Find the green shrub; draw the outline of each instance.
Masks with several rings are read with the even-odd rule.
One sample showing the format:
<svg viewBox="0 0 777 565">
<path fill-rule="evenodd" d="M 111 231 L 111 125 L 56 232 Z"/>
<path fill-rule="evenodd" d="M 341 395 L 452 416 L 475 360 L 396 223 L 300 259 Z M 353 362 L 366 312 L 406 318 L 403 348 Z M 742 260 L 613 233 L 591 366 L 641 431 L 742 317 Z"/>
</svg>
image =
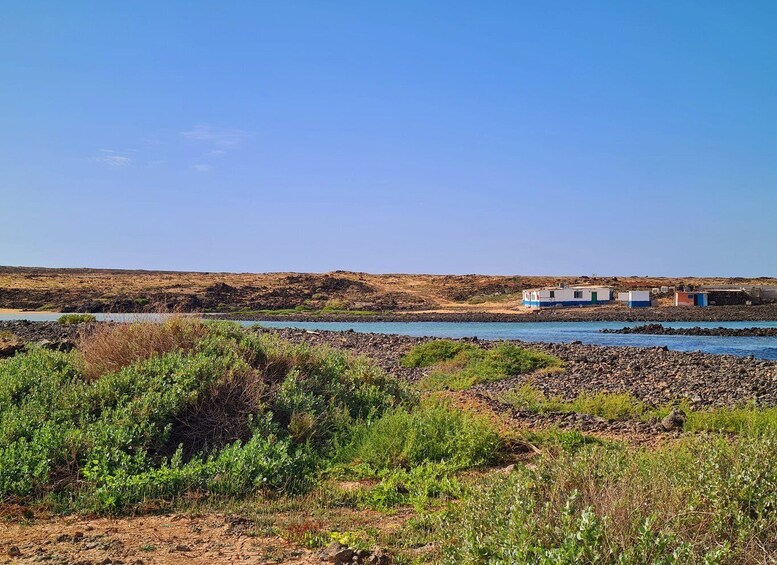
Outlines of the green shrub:
<svg viewBox="0 0 777 565">
<path fill-rule="evenodd" d="M 239 496 L 262 490 L 297 492 L 308 488 L 314 474 L 334 452 L 334 447 L 348 442 L 354 429 L 380 418 L 384 412 L 415 401 L 405 387 L 368 362 L 331 350 L 291 344 L 272 337 L 245 332 L 233 324 L 213 323 L 186 349 L 158 352 L 91 380 L 85 377 L 78 352 L 67 354 L 39 349 L 0 362 L 0 499 L 10 496 L 34 499 L 49 495 L 95 511 L 117 511 L 149 498 L 171 499 L 187 492 Z"/>
<path fill-rule="evenodd" d="M 458 355 L 463 352 L 470 352 L 480 349 L 475 345 L 466 342 L 444 339 L 425 342 L 415 346 L 405 355 L 401 358 L 401 365 L 405 367 L 424 368 L 445 361 L 449 361 Z"/>
<path fill-rule="evenodd" d="M 500 400 L 518 409 L 537 413 L 558 412 L 588 414 L 602 417 L 609 420 L 636 419 L 646 421 L 659 419 L 669 413 L 671 407 L 652 408 L 628 393 L 582 392 L 572 401 L 547 396 L 530 384 L 524 384 L 498 396 Z M 683 403 L 681 408 L 687 413 L 687 419 L 684 429 L 688 431 L 704 431 L 749 434 L 759 434 L 777 431 L 777 407 L 763 408 L 753 405 L 738 407 L 724 407 L 695 410 Z"/>
<path fill-rule="evenodd" d="M 354 434 L 350 442 L 340 449 L 337 459 L 341 463 L 331 471 L 361 478 L 379 478 L 379 483 L 372 488 L 360 491 L 358 501 L 372 508 L 385 509 L 401 504 L 412 504 L 421 509 L 431 500 L 443 497 L 455 498 L 462 495 L 463 488 L 456 475 L 459 471 L 494 463 L 501 455 L 502 441 L 494 426 L 487 418 L 459 409 L 443 399 L 429 398 L 413 409 L 399 408 L 389 410 L 374 422 L 362 424 Z"/>
<path fill-rule="evenodd" d="M 653 451 L 589 447 L 570 452 L 562 451 L 543 456 L 533 467 L 518 467 L 508 476 L 497 476 L 472 494 L 451 515 L 440 530 L 446 534 L 443 541 L 445 563 L 614 563 L 623 564 L 660 563 L 765 563 L 777 550 L 777 436 L 767 434 L 754 439 L 694 438 Z"/>
<path fill-rule="evenodd" d="M 340 454 L 340 458 L 360 464 L 370 474 L 398 468 L 410 469 L 426 463 L 445 463 L 452 469 L 464 469 L 493 462 L 499 455 L 501 440 L 493 425 L 486 417 L 475 415 L 455 407 L 446 401 L 432 398 L 427 400 L 414 410 L 408 410 L 402 407 L 387 411 L 382 417 L 368 424 L 363 424 L 355 434 L 351 444 Z"/>
<path fill-rule="evenodd" d="M 501 343 L 489 349 L 484 349 L 471 344 L 449 340 L 439 340 L 422 344 L 412 349 L 403 359 L 403 365 L 408 366 L 423 367 L 432 366 L 433 372 L 422 379 L 420 383 L 421 390 L 464 390 L 478 384 L 496 381 L 542 369 L 560 368 L 563 364 L 560 359 L 547 354 L 508 343 Z"/>
<path fill-rule="evenodd" d="M 59 324 L 67 325 L 96 322 L 96 316 L 89 314 L 63 314 L 57 320 Z"/>
</svg>

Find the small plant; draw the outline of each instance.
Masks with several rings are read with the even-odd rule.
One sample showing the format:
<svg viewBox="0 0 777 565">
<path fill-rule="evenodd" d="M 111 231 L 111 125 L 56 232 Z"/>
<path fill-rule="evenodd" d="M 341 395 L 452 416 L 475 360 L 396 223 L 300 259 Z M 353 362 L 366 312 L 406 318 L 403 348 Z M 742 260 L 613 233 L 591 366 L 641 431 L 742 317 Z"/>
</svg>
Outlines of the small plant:
<svg viewBox="0 0 777 565">
<path fill-rule="evenodd" d="M 70 325 L 96 322 L 97 318 L 91 314 L 64 314 L 57 319 L 58 323 L 65 325 Z"/>
<path fill-rule="evenodd" d="M 458 341 L 443 339 L 423 343 L 412 348 L 401 360 L 401 365 L 405 367 L 418 368 L 422 368 L 431 366 L 441 362 L 451 360 L 463 352 L 472 352 L 479 348 L 469 343 Z"/>
<path fill-rule="evenodd" d="M 438 340 L 425 343 L 413 348 L 402 360 L 403 366 L 416 367 L 432 367 L 433 372 L 420 381 L 421 390 L 465 390 L 477 384 L 492 382 L 539 370 L 551 370 L 560 369 L 563 365 L 562 361 L 554 356 L 508 343 L 501 343 L 489 349 L 484 349 L 472 344 L 450 340 Z"/>
<path fill-rule="evenodd" d="M 443 545 L 444 563 L 585 563 L 617 564 L 754 563 L 768 562 L 777 550 L 777 436 L 767 435 L 736 439 L 697 437 L 656 449 L 618 449 L 596 445 L 549 453 L 530 467 L 517 466 L 510 475 L 496 475 L 472 493 L 448 515 L 438 534 Z"/>
<path fill-rule="evenodd" d="M 350 445 L 341 453 L 340 457 L 362 465 L 362 469 L 371 474 L 399 468 L 410 469 L 426 463 L 445 463 L 452 469 L 464 469 L 493 462 L 498 457 L 502 445 L 500 437 L 493 425 L 486 417 L 475 415 L 455 407 L 445 400 L 431 398 L 422 403 L 418 408 L 411 410 L 402 407 L 388 411 L 379 419 L 368 425 L 364 425 L 356 432 Z"/>
</svg>

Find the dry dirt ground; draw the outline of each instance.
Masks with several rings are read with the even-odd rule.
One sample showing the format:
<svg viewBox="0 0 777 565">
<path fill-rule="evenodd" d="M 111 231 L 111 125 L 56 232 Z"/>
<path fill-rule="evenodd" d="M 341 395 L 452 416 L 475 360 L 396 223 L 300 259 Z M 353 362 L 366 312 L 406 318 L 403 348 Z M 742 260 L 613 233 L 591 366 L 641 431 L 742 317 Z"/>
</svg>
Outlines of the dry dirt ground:
<svg viewBox="0 0 777 565">
<path fill-rule="evenodd" d="M 121 563 L 129 564 L 178 563 L 212 564 L 219 563 L 282 563 L 292 565 L 322 563 L 315 552 L 299 547 L 277 536 L 256 536 L 252 525 L 239 519 L 217 514 L 198 516 L 172 514 L 117 518 L 87 518 L 79 517 L 35 519 L 31 524 L 8 521 L 0 525 L 0 562 L 30 562 L 94 564 Z"/>
<path fill-rule="evenodd" d="M 688 284 L 716 284 L 731 283 L 776 284 L 774 279 L 685 278 L 679 279 L 652 277 L 574 277 L 521 276 L 372 274 L 340 271 L 321 274 L 289 273 L 207 273 L 82 269 L 56 269 L 13 267 L 0 267 L 0 308 L 39 309 L 66 311 L 138 311 L 157 306 L 193 311 L 219 311 L 309 308 L 313 310 L 324 308 L 387 312 L 514 313 L 522 311 L 520 293 L 523 289 L 565 282 L 571 284 L 607 284 L 622 290 Z"/>
</svg>

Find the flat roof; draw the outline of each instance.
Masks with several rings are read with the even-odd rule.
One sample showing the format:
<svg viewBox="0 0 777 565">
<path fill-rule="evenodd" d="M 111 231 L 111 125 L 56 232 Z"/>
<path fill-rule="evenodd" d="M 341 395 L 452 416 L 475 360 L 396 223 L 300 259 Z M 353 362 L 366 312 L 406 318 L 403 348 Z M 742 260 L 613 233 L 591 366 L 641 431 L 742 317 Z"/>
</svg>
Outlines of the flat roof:
<svg viewBox="0 0 777 565">
<path fill-rule="evenodd" d="M 573 289 L 577 290 L 586 289 L 603 289 L 601 288 L 611 289 L 611 286 L 601 285 L 576 285 L 574 286 L 568 286 L 564 287 L 558 286 L 543 287 L 527 289 L 524 289 L 524 292 L 530 291 L 549 290 L 556 290 Z"/>
</svg>

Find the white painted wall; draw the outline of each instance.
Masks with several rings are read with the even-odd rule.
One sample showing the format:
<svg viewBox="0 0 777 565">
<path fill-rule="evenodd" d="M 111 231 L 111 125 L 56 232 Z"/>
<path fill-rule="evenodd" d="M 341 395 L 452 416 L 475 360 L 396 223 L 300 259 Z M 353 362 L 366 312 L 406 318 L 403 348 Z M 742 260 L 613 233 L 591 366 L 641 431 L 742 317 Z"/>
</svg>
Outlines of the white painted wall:
<svg viewBox="0 0 777 565">
<path fill-rule="evenodd" d="M 585 287 L 581 288 L 567 287 L 569 288 L 546 289 L 542 289 L 531 291 L 524 291 L 524 298 L 531 301 L 554 302 L 576 301 L 585 302 L 591 301 L 592 292 L 598 292 L 597 301 L 610 301 L 612 292 L 610 287 Z M 575 292 L 579 292 L 581 296 L 575 298 Z"/>
<path fill-rule="evenodd" d="M 629 292 L 618 292 L 617 295 L 617 301 L 621 302 L 625 302 L 629 301 Z"/>
<path fill-rule="evenodd" d="M 650 296 L 650 291 L 644 290 L 637 291 L 630 291 L 628 294 L 628 300 L 633 301 L 650 301 L 651 297 Z"/>
</svg>

